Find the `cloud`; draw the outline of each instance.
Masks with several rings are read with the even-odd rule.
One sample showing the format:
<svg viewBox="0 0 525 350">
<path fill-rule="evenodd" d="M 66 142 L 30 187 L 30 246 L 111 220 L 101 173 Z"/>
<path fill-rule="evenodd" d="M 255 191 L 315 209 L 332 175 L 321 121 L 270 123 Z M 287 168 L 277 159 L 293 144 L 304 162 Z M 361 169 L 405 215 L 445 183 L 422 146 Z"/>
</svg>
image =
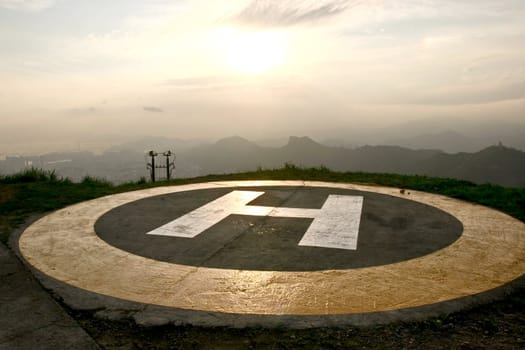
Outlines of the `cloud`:
<svg viewBox="0 0 525 350">
<path fill-rule="evenodd" d="M 87 116 L 96 114 L 99 111 L 93 106 L 89 106 L 91 107 L 70 108 L 65 110 L 68 114 L 78 116 Z"/>
<path fill-rule="evenodd" d="M 319 1 L 303 0 L 254 0 L 233 18 L 234 22 L 246 25 L 265 27 L 280 27 L 311 23 L 326 18 L 333 17 L 358 4 L 360 1 L 340 0 L 323 0 Z"/>
<path fill-rule="evenodd" d="M 56 0 L 0 0 L 0 8 L 4 8 L 13 10 L 30 11 L 40 11 L 51 7 L 55 4 Z"/>
<path fill-rule="evenodd" d="M 455 105 L 482 104 L 525 99 L 525 81 L 496 86 L 488 85 L 482 86 L 475 88 L 468 86 L 463 86 L 455 88 L 450 88 L 432 91 L 415 99 L 414 104 L 439 105 Z"/>
<path fill-rule="evenodd" d="M 200 93 L 204 91 L 212 92 L 225 91 L 236 91 L 262 87 L 274 89 L 281 88 L 289 85 L 290 82 L 297 79 L 297 75 L 284 75 L 280 77 L 267 77 L 266 79 L 262 79 L 259 77 L 254 77 L 234 75 L 224 75 L 222 76 L 203 76 L 180 78 L 166 80 L 160 83 L 163 86 L 189 92 L 193 91 L 197 91 Z"/>
<path fill-rule="evenodd" d="M 224 78 L 213 76 L 207 76 L 205 77 L 196 77 L 184 78 L 170 79 L 165 81 L 164 84 L 167 85 L 184 88 L 198 88 L 207 87 L 224 84 Z"/>
<path fill-rule="evenodd" d="M 171 79 L 165 81 L 161 84 L 167 86 L 182 90 L 186 90 L 190 91 L 195 90 L 219 90 L 245 87 L 253 81 L 246 77 L 224 76 L 202 76 L 200 77 L 194 77 Z"/>
<path fill-rule="evenodd" d="M 150 106 L 144 106 L 143 109 L 145 111 L 155 113 L 160 113 L 164 112 L 161 108 Z"/>
</svg>

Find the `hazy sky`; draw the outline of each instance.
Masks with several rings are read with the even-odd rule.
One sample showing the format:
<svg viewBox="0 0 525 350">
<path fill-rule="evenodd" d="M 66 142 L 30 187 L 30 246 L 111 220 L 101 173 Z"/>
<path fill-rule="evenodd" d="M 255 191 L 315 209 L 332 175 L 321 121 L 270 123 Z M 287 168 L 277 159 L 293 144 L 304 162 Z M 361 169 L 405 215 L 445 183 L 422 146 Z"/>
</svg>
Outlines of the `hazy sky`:
<svg viewBox="0 0 525 350">
<path fill-rule="evenodd" d="M 250 137 L 267 137 L 346 129 L 358 125 L 385 125 L 418 118 L 463 118 L 480 119 L 494 117 L 525 118 L 525 1 L 521 0 L 418 0 L 392 1 L 298 0 L 175 0 L 167 1 L 111 0 L 0 0 L 0 148 L 23 140 L 49 142 L 96 139 L 97 135 L 123 137 L 147 134 L 180 137 L 217 137 L 238 134 Z"/>
</svg>

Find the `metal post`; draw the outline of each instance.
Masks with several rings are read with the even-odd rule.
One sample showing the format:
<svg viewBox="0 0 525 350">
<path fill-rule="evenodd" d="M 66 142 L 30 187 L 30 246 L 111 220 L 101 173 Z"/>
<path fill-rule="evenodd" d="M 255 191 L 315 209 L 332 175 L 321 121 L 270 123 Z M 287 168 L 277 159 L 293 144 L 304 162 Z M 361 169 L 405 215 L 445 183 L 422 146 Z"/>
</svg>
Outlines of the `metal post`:
<svg viewBox="0 0 525 350">
<path fill-rule="evenodd" d="M 169 182 L 170 178 L 170 158 L 171 152 L 169 151 L 165 153 L 166 159 L 166 167 L 167 179 Z"/>
<path fill-rule="evenodd" d="M 167 152 L 166 150 L 163 154 L 166 158 L 166 164 L 165 166 L 166 170 L 167 180 L 170 180 L 172 175 L 171 168 L 172 167 L 174 167 L 174 163 L 172 162 L 170 162 L 170 158 L 172 155 L 172 153 L 169 149 Z"/>
<path fill-rule="evenodd" d="M 156 171 L 155 162 L 155 157 L 156 156 L 152 155 L 151 156 L 152 171 L 151 174 L 152 182 L 155 182 L 156 181 L 155 176 L 155 169 Z"/>
<path fill-rule="evenodd" d="M 151 171 L 151 178 L 152 182 L 155 182 L 156 180 L 155 172 L 156 170 L 155 162 L 155 158 L 157 155 L 157 153 L 153 150 L 149 152 L 149 156 L 151 157 L 151 163 L 149 164 Z"/>
</svg>

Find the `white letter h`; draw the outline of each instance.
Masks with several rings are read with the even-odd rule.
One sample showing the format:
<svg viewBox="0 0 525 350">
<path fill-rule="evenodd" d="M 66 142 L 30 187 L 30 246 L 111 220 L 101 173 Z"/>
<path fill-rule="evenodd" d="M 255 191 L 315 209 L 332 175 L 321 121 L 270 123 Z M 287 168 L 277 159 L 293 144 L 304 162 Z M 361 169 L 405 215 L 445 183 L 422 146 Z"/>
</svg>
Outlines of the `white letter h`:
<svg viewBox="0 0 525 350">
<path fill-rule="evenodd" d="M 314 219 L 299 243 L 300 246 L 308 246 L 356 250 L 363 200 L 362 196 L 329 195 L 321 209 L 312 209 L 277 207 L 259 206 L 252 206 L 246 205 L 261 195 L 265 192 L 243 191 L 235 190 L 195 210 L 147 233 L 151 235 L 156 235 L 189 238 L 193 238 L 232 214 L 258 216 L 309 218 Z"/>
</svg>

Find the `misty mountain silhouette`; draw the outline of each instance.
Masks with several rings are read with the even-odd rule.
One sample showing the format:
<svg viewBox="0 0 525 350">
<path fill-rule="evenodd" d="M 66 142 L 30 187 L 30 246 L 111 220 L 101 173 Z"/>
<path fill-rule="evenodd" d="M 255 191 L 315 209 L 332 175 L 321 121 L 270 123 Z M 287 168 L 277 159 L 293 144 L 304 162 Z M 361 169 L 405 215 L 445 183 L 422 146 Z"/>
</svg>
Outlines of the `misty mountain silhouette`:
<svg viewBox="0 0 525 350">
<path fill-rule="evenodd" d="M 450 130 L 447 130 L 442 132 L 431 134 L 423 134 L 402 138 L 395 139 L 387 141 L 385 144 L 390 145 L 396 145 L 413 149 L 436 149 L 451 153 L 457 152 L 457 150 L 460 150 L 468 152 L 475 152 L 484 148 L 488 143 L 486 139 L 468 137 L 458 132 Z"/>
<path fill-rule="evenodd" d="M 475 153 L 439 154 L 421 163 L 419 172 L 426 172 L 430 175 L 434 176 L 449 177 L 469 180 L 476 183 L 483 183 L 487 182 L 514 187 L 521 187 L 525 186 L 525 153 L 518 150 L 502 146 L 492 146 Z"/>
<path fill-rule="evenodd" d="M 181 154 L 179 160 L 195 165 L 201 174 L 235 172 L 253 170 L 258 167 L 269 168 L 281 167 L 285 162 L 306 167 L 325 166 L 333 170 L 393 173 L 449 177 L 468 180 L 478 183 L 488 182 L 507 186 L 520 187 L 525 186 L 525 152 L 502 146 L 492 146 L 475 153 L 466 153 L 448 154 L 439 150 L 414 150 L 398 146 L 365 146 L 354 149 L 327 146 L 316 142 L 308 137 L 290 137 L 286 145 L 278 148 L 262 147 L 253 142 L 237 136 L 223 139 L 211 145 L 201 146 Z"/>
<path fill-rule="evenodd" d="M 488 147 L 474 153 L 461 153 L 451 154 L 438 150 L 415 150 L 398 146 L 364 146 L 353 149 L 323 145 L 307 137 L 290 137 L 283 147 L 264 147 L 239 136 L 234 136 L 219 140 L 214 143 L 196 145 L 198 141 L 189 141 L 165 138 L 147 138 L 114 147 L 101 155 L 95 155 L 89 152 L 70 152 L 45 154 L 33 157 L 23 157 L 7 159 L 0 162 L 0 173 L 16 172 L 28 166 L 40 167 L 47 170 L 56 170 L 58 174 L 79 180 L 86 175 L 101 177 L 115 182 L 134 181 L 142 176 L 147 177 L 145 150 L 153 149 L 159 151 L 170 149 L 176 153 L 176 177 L 191 177 L 210 174 L 231 173 L 255 170 L 259 167 L 264 168 L 279 168 L 288 163 L 304 167 L 312 167 L 325 166 L 336 171 L 354 171 L 436 176 L 468 180 L 477 183 L 491 183 L 511 187 L 525 187 L 525 152 L 501 145 Z"/>
<path fill-rule="evenodd" d="M 221 139 L 214 144 L 214 148 L 215 147 L 224 151 L 239 151 L 246 152 L 259 150 L 260 148 L 258 145 L 246 139 L 239 136 L 233 136 L 227 138 Z"/>
</svg>

